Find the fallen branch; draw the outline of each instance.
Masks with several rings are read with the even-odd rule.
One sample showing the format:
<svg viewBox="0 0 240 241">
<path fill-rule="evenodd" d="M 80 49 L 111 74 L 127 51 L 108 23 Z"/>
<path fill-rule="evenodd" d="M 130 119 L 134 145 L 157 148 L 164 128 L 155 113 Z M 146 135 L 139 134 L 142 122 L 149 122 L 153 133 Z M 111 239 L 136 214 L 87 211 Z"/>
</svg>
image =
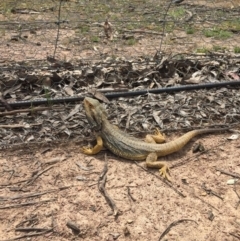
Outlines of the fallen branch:
<svg viewBox="0 0 240 241">
<path fill-rule="evenodd" d="M 26 238 L 37 236 L 43 235 L 52 231 L 53 231 L 53 228 L 52 228 L 50 229 L 49 229 L 45 231 L 31 234 L 27 234 L 22 236 L 20 236 L 13 238 L 4 240 L 0 240 L 1 241 L 12 241 L 21 239 Z"/>
<path fill-rule="evenodd" d="M 226 175 L 233 176 L 231 177 L 239 178 L 240 180 L 240 175 L 238 174 L 231 173 L 224 170 L 222 170 L 218 168 L 216 168 L 216 171 L 218 171 Z"/>
<path fill-rule="evenodd" d="M 232 232 L 228 234 L 230 234 L 230 235 L 240 240 L 240 235 L 236 234 Z"/>
<path fill-rule="evenodd" d="M 211 189 L 206 187 L 205 183 L 203 183 L 201 187 L 202 187 L 202 188 L 207 194 L 211 194 L 217 197 L 223 201 L 223 198 L 217 193 Z"/>
<path fill-rule="evenodd" d="M 98 188 L 99 190 L 105 198 L 105 199 L 111 208 L 112 208 L 114 216 L 117 216 L 118 214 L 118 209 L 115 204 L 113 200 L 112 200 L 105 189 L 105 185 L 106 183 L 107 177 L 106 175 L 108 170 L 107 163 L 108 163 L 107 159 L 107 155 L 105 153 L 105 163 L 104 168 L 101 174 L 100 175 L 98 182 Z"/>
<path fill-rule="evenodd" d="M 5 112 L 0 113 L 0 116 L 13 115 L 20 113 L 26 113 L 30 112 L 33 113 L 38 111 L 51 110 L 63 110 L 62 106 L 61 108 L 53 107 L 55 108 L 51 107 L 35 107 L 33 108 L 21 109 L 13 110 Z"/>
<path fill-rule="evenodd" d="M 182 161 L 171 166 L 170 165 L 170 169 L 171 169 L 182 166 L 183 165 L 187 164 L 192 161 L 194 161 L 194 159 L 202 155 L 202 154 L 206 154 L 208 152 L 212 151 L 217 148 L 221 146 L 227 142 L 224 139 L 220 144 L 213 147 L 210 148 L 212 149 L 205 149 L 205 150 L 190 157 L 189 157 Z"/>
<path fill-rule="evenodd" d="M 50 229 L 43 228 L 29 227 L 19 227 L 14 229 L 16 230 L 14 231 L 23 232 L 34 232 L 32 231 L 38 232 L 42 232 L 47 231 Z"/>
<path fill-rule="evenodd" d="M 15 128 L 30 128 L 34 126 L 38 126 L 43 124 L 42 123 L 39 123 L 35 124 L 31 124 L 33 125 L 25 124 L 27 125 L 22 124 L 18 124 L 6 125 L 0 125 L 0 128 L 10 128 L 8 129 Z"/>
<path fill-rule="evenodd" d="M 140 165 L 135 161 L 135 164 L 141 168 L 145 171 L 156 177 L 172 189 L 178 194 L 183 197 L 187 197 L 176 189 L 178 188 L 176 188 L 170 183 L 166 181 L 158 175 L 157 175 L 154 173 L 145 168 Z"/>
<path fill-rule="evenodd" d="M 26 180 L 22 180 L 20 181 L 15 182 L 6 184 L 0 184 L 0 189 L 13 185 L 18 184 L 24 182 L 26 182 Z"/>
<path fill-rule="evenodd" d="M 197 222 L 193 220 L 189 219 L 180 219 L 182 220 L 175 221 L 171 223 L 161 235 L 159 238 L 159 241 L 162 240 L 163 237 L 169 232 L 171 228 L 179 224 L 180 223 L 189 221 L 194 222 L 197 224 Z"/>
<path fill-rule="evenodd" d="M 32 193 L 24 195 L 18 195 L 11 197 L 6 197 L 0 196 L 0 200 L 2 201 L 6 201 L 19 199 L 30 198 L 37 197 L 50 193 L 58 191 L 64 190 L 70 187 L 73 187 L 71 186 L 65 186 L 63 187 L 55 189 L 49 190 L 48 190 L 36 193 Z"/>
<path fill-rule="evenodd" d="M 42 200 L 42 201 L 31 202 L 19 204 L 11 205 L 0 207 L 1 211 L 3 209 L 13 208 L 17 208 L 25 206 L 33 205 L 47 202 L 55 201 L 57 199 L 53 198 L 55 199 Z"/>
<path fill-rule="evenodd" d="M 54 190 L 50 190 L 46 191 L 38 193 L 34 193 L 25 195 L 21 195 L 10 197 L 6 197 L 4 198 L 5 197 L 0 197 L 1 199 L 1 201 L 6 201 L 19 199 L 30 198 L 37 197 L 50 193 L 56 191 Z"/>
<path fill-rule="evenodd" d="M 38 173 L 37 173 L 25 183 L 18 189 L 21 190 L 25 187 L 33 183 L 38 177 L 52 168 L 54 167 L 52 166 L 49 167 Z"/>
<path fill-rule="evenodd" d="M 205 201 L 199 197 L 195 195 L 193 195 L 193 196 L 201 201 L 205 204 L 219 212 L 219 210 L 212 205 Z"/>
<path fill-rule="evenodd" d="M 132 195 L 130 191 L 130 187 L 128 186 L 127 188 L 128 194 L 131 199 L 131 200 L 135 202 L 136 200 Z"/>
<path fill-rule="evenodd" d="M 7 110 L 10 111 L 12 110 L 12 108 L 7 102 L 3 97 L 2 99 L 2 94 L 0 94 L 1 98 L 0 96 L 0 103 L 2 103 Z"/>
</svg>

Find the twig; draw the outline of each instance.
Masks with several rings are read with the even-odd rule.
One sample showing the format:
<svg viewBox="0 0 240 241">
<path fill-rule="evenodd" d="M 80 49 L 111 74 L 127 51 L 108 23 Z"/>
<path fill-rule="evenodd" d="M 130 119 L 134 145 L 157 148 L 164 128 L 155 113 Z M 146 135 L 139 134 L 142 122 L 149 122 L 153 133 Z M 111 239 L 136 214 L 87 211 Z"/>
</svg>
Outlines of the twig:
<svg viewBox="0 0 240 241">
<path fill-rule="evenodd" d="M 49 167 L 38 173 L 37 173 L 25 183 L 18 189 L 21 190 L 25 187 L 31 184 L 41 175 L 49 170 L 55 166 L 51 166 Z"/>
<path fill-rule="evenodd" d="M 98 182 L 94 182 L 94 183 L 88 185 L 88 187 L 91 187 L 95 185 L 98 185 L 99 181 Z M 110 178 L 112 179 L 108 179 L 107 181 L 113 180 L 115 178 Z"/>
<path fill-rule="evenodd" d="M 197 222 L 193 220 L 189 219 L 180 219 L 182 220 L 175 221 L 170 224 L 161 235 L 159 238 L 159 241 L 169 232 L 171 228 L 179 224 L 180 223 L 189 221 L 194 222 L 197 224 Z"/>
<path fill-rule="evenodd" d="M 60 25 L 61 13 L 61 9 L 62 1 L 64 0 L 60 0 L 59 4 L 58 15 L 57 30 L 57 34 L 56 38 L 55 47 L 54 51 L 53 58 L 55 58 L 57 47 L 59 39 L 60 29 Z"/>
<path fill-rule="evenodd" d="M 31 234 L 28 234 L 21 236 L 16 237 L 11 239 L 1 240 L 0 241 L 12 241 L 21 239 L 26 238 L 37 236 L 43 235 L 52 231 L 53 231 L 53 228 L 49 229 L 45 231 Z"/>
<path fill-rule="evenodd" d="M 19 227 L 14 229 L 16 230 L 14 231 L 23 232 L 33 232 L 34 231 L 39 232 L 48 231 L 49 229 L 44 228 L 30 227 Z"/>
<path fill-rule="evenodd" d="M 110 197 L 105 189 L 105 186 L 107 178 L 106 174 L 107 174 L 108 169 L 107 165 L 108 163 L 107 156 L 105 153 L 105 163 L 104 168 L 101 174 L 100 175 L 98 182 L 98 188 L 101 193 L 102 193 L 105 198 L 105 199 L 111 208 L 112 208 L 114 216 L 117 216 L 118 214 L 118 209 L 115 204 L 113 200 Z"/>
<path fill-rule="evenodd" d="M 25 206 L 38 204 L 48 202 L 54 201 L 57 199 L 53 198 L 55 199 L 42 200 L 42 201 L 31 202 L 19 204 L 11 205 L 0 207 L 1 211 L 3 209 L 13 208 L 17 208 Z"/>
<path fill-rule="evenodd" d="M 210 148 L 212 149 L 207 149 L 190 157 L 186 158 L 186 159 L 179 163 L 173 164 L 175 165 L 170 166 L 171 169 L 182 166 L 183 165 L 187 164 L 192 161 L 194 161 L 194 159 L 202 155 L 203 154 L 204 154 L 213 150 L 221 146 L 227 142 L 224 139 L 221 143 L 213 147 Z"/>
<path fill-rule="evenodd" d="M 39 219 L 38 219 L 36 214 L 34 214 L 31 218 L 21 221 L 20 223 L 16 225 L 16 228 L 24 226 L 24 224 L 28 223 L 32 223 L 30 224 L 33 225 L 39 222 Z"/>
<path fill-rule="evenodd" d="M 130 196 L 131 200 L 135 202 L 136 200 L 132 195 L 130 192 L 130 187 L 129 186 L 127 187 L 129 198 Z"/>
<path fill-rule="evenodd" d="M 145 168 L 140 165 L 135 161 L 135 164 L 141 168 L 145 171 L 156 177 L 172 189 L 178 194 L 183 197 L 187 197 L 186 196 L 177 190 L 173 185 L 166 181 L 158 175 L 157 175 L 154 173 Z"/>
<path fill-rule="evenodd" d="M 165 14 L 163 18 L 163 33 L 162 31 L 163 37 L 161 39 L 159 51 L 156 52 L 162 52 L 161 51 L 162 45 L 166 29 L 165 26 L 166 28 L 166 18 L 169 10 L 172 4 L 172 1 L 170 1 L 165 12 Z M 154 54 L 156 55 L 158 53 Z"/>
<path fill-rule="evenodd" d="M 50 107 L 36 107 L 32 108 L 22 109 L 13 110 L 5 112 L 0 113 L 0 116 L 13 115 L 20 113 L 26 113 L 30 112 L 33 113 L 38 111 L 51 110 L 51 109 L 58 110 L 63 110 L 63 109 L 61 106 L 60 108 L 54 107 L 56 108 Z"/>
<path fill-rule="evenodd" d="M 0 185 L 0 189 L 13 185 L 18 184 L 24 182 L 26 182 L 26 180 L 20 180 L 22 181 L 13 182 L 15 183 L 2 184 Z"/>
<path fill-rule="evenodd" d="M 12 200 L 21 199 L 28 198 L 37 197 L 50 193 L 56 191 L 54 190 L 49 190 L 47 191 L 42 192 L 38 193 L 34 193 L 25 195 L 20 195 L 12 197 L 6 197 L 2 199 L 0 199 L 1 201 L 5 201 Z"/>
<path fill-rule="evenodd" d="M 231 177 L 239 178 L 240 180 L 240 175 L 238 174 L 231 173 L 224 170 L 222 170 L 218 168 L 216 168 L 216 171 L 218 171 L 226 175 L 233 176 Z"/>
<path fill-rule="evenodd" d="M 193 196 L 198 199 L 209 206 L 210 207 L 214 209 L 219 212 L 219 210 L 212 205 L 208 203 L 199 197 L 195 195 Z"/>
<path fill-rule="evenodd" d="M 90 171 L 94 169 L 92 166 L 92 168 L 86 167 L 82 165 L 78 162 L 74 163 L 81 169 L 85 171 Z"/>
<path fill-rule="evenodd" d="M 236 205 L 236 209 L 238 209 L 238 207 L 240 204 L 240 195 L 237 191 L 236 189 L 236 185 L 235 184 L 233 189 L 236 194 L 238 198 L 238 201 Z"/>
<path fill-rule="evenodd" d="M 4 98 L 0 97 L 0 104 L 1 102 L 8 111 L 12 110 L 12 108 L 7 102 Z M 1 96 L 1 95 L 0 94 L 0 96 Z"/>
<path fill-rule="evenodd" d="M 70 187 L 73 187 L 71 186 L 66 186 L 64 187 L 58 188 L 56 189 L 48 190 L 37 193 L 33 193 L 25 195 L 21 195 L 10 197 L 1 198 L 1 197 L 0 195 L 0 200 L 3 201 L 14 200 L 18 199 L 29 198 L 38 197 L 52 192 L 64 190 Z"/>
<path fill-rule="evenodd" d="M 80 229 L 77 224 L 71 221 L 68 221 L 66 224 L 66 226 L 72 230 L 75 235 L 79 234 L 80 233 Z"/>
<path fill-rule="evenodd" d="M 230 232 L 232 233 L 229 233 L 230 235 L 234 237 L 239 239 L 240 241 L 240 235 L 238 235 L 234 233 Z"/>
<path fill-rule="evenodd" d="M 19 124 L 5 125 L 0 125 L 0 128 L 10 128 L 8 129 L 15 128 L 29 128 L 33 126 L 38 126 L 43 124 L 41 123 L 37 123 L 39 124 L 35 124 L 29 125 L 30 124 L 25 125 Z"/>
<path fill-rule="evenodd" d="M 202 188 L 207 194 L 211 194 L 217 197 L 222 200 L 224 199 L 218 194 L 214 191 L 209 188 L 206 187 L 205 183 L 202 184 Z"/>
</svg>

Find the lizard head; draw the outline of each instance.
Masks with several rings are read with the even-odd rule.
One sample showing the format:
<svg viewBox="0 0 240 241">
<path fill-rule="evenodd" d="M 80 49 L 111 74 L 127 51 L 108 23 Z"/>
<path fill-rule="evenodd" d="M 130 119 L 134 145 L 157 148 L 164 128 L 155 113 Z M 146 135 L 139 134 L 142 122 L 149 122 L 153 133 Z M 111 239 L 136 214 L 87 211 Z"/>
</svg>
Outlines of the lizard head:
<svg viewBox="0 0 240 241">
<path fill-rule="evenodd" d="M 87 119 L 89 123 L 94 130 L 98 131 L 100 130 L 102 126 L 102 122 L 105 117 L 106 119 L 106 112 L 104 108 L 100 103 L 98 100 L 89 97 L 85 97 L 84 100 L 84 107 L 86 114 Z"/>
</svg>

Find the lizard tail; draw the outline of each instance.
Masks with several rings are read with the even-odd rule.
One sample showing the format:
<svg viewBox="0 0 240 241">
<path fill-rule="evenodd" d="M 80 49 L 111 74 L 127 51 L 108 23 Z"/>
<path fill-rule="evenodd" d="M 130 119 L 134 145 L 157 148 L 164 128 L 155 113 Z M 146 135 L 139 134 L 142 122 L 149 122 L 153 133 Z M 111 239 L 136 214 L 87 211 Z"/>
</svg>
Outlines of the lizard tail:
<svg viewBox="0 0 240 241">
<path fill-rule="evenodd" d="M 182 148 L 193 138 L 198 135 L 204 134 L 206 133 L 219 132 L 224 131 L 230 129 L 228 128 L 219 128 L 215 129 L 201 129 L 190 131 L 178 138 L 177 139 L 164 144 L 162 144 L 160 145 L 160 149 L 161 150 L 157 151 L 158 156 L 165 156 L 172 153 L 176 152 Z"/>
</svg>

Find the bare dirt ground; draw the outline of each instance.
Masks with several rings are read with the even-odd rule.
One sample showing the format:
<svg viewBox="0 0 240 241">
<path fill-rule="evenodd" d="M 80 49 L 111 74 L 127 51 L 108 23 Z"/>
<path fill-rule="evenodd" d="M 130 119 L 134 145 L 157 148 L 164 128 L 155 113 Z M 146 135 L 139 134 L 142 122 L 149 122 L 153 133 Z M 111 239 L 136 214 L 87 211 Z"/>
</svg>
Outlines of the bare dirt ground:
<svg viewBox="0 0 240 241">
<path fill-rule="evenodd" d="M 101 241 L 125 240 L 206 241 L 240 241 L 240 161 L 240 139 L 227 140 L 233 133 L 227 132 L 196 137 L 180 151 L 163 159 L 170 165 L 172 183 L 167 183 L 160 178 L 158 170 L 144 170 L 144 162 L 137 163 L 119 158 L 107 151 L 91 157 L 81 154 L 80 149 L 89 133 L 84 114 L 80 106 L 71 119 L 74 106 L 65 106 L 62 111 L 29 115 L 1 116 L 0 124 L 5 126 L 0 129 L 1 142 L 0 150 L 0 241 L 21 240 L 39 241 L 43 240 L 64 241 L 72 240 Z M 160 47 L 162 35 L 148 34 L 158 31 L 162 32 L 162 18 L 157 12 L 165 10 L 154 1 L 137 1 L 128 2 L 108 1 L 110 5 L 100 3 L 96 11 L 92 11 L 93 1 L 79 5 L 77 1 L 65 1 L 62 19 L 67 21 L 61 25 L 58 44 L 55 57 L 64 61 L 105 59 L 109 56 L 116 57 L 152 57 Z M 164 128 L 173 128 L 190 119 L 184 127 L 217 124 L 224 122 L 225 125 L 235 124 L 234 129 L 239 132 L 239 90 L 226 89 L 221 92 L 196 92 L 165 96 L 156 100 L 156 105 L 147 105 L 137 99 L 122 106 L 117 113 L 115 109 L 107 112 L 111 115 L 115 113 L 115 120 L 120 119 L 121 126 L 138 134 L 137 127 L 147 123 L 144 129 L 153 129 L 159 123 L 164 121 Z M 174 26 L 166 25 L 166 31 L 162 47 L 163 52 L 193 54 L 199 49 L 210 51 L 217 47 L 221 53 L 227 53 L 239 46 L 239 20 L 237 11 L 231 13 L 217 8 L 226 7 L 233 10 L 239 7 L 239 1 L 213 1 L 184 1 L 186 11 L 181 15 L 182 5 L 171 6 L 168 18 L 174 20 Z M 1 56 L 0 64 L 13 69 L 19 66 L 16 62 L 29 61 L 32 67 L 35 60 L 44 60 L 53 54 L 56 42 L 59 1 L 45 1 L 43 10 L 43 2 L 29 1 L 24 2 L 18 1 L 7 1 L 21 10 L 29 9 L 40 12 L 27 15 L 20 13 L 12 13 L 10 7 L 2 8 L 2 2 L 0 14 L 1 32 L 0 46 Z M 30 96 L 40 94 L 34 89 L 41 88 L 41 84 L 24 82 L 22 77 L 20 85 L 11 75 L 9 87 L 22 86 L 10 91 L 11 98 Z M 106 189 L 118 209 L 118 215 L 114 215 L 113 211 L 98 188 L 99 179 L 106 164 L 105 153 L 108 167 Z M 232 35 L 226 39 L 203 36 L 202 26 L 224 29 L 227 23 L 232 29 Z M 108 11 L 112 14 L 110 19 L 115 27 L 113 41 L 106 40 L 102 26 L 95 25 L 106 18 Z M 194 144 L 202 142 L 206 151 L 192 153 Z M 167 141 L 173 140 L 184 133 L 176 130 L 174 134 L 166 133 Z M 136 117 L 132 116 L 136 107 L 141 110 L 148 108 L 156 112 L 141 113 Z M 71 2 L 80 9 L 68 11 L 68 4 Z M 20 123 L 22 127 L 13 130 L 5 127 Z M 220 13 L 228 21 L 214 21 Z M 54 140 L 58 140 L 62 137 L 60 144 L 48 143 L 50 137 Z M 193 27 L 195 34 L 187 34 L 186 28 Z M 235 77 L 239 77 L 239 70 L 237 66 L 233 71 Z M 237 18 L 236 25 L 229 21 L 230 17 Z M 8 142 L 11 144 L 28 143 L 12 147 Z M 194 22 L 188 22 L 192 13 Z M 211 66 L 212 73 L 215 77 L 215 68 Z M 72 225 L 77 227 L 79 231 L 73 231 Z M 133 42 L 127 42 L 130 34 Z M 70 135 L 79 138 L 69 140 Z M 153 79 L 161 84 L 162 79 Z M 2 88 L 6 87 L 5 83 L 0 83 Z M 1 148 L 5 144 L 9 149 Z M 86 19 L 85 26 L 81 21 Z M 198 4 L 204 7 L 198 9 Z M 86 84 L 85 79 L 79 79 Z M 169 118 L 175 114 L 175 119 Z M 148 17 L 151 12 L 153 17 Z M 224 68 L 223 73 L 227 75 Z"/>
<path fill-rule="evenodd" d="M 159 179 L 157 170 L 147 172 L 134 163 L 114 156 L 106 151 L 108 162 L 108 166 L 106 190 L 115 203 L 119 211 L 119 216 L 115 217 L 105 199 L 98 189 L 98 180 L 105 164 L 104 157 L 104 152 L 93 157 L 88 157 L 80 153 L 79 148 L 82 144 L 70 142 L 64 145 L 43 147 L 37 145 L 13 150 L 1 151 L 0 162 L 1 167 L 0 186 L 0 220 L 1 240 L 9 240 L 26 234 L 15 230 L 22 228 L 41 228 L 40 232 L 50 231 L 42 235 L 27 239 L 30 240 L 159 240 L 160 236 L 171 223 L 181 220 L 187 220 L 172 227 L 162 240 L 239 240 L 240 215 L 239 208 L 240 187 L 238 181 L 233 185 L 227 185 L 228 181 L 235 178 L 221 173 L 221 170 L 232 173 L 240 173 L 239 157 L 240 153 L 240 145 L 239 140 L 226 140 L 232 133 L 227 132 L 222 134 L 212 135 L 205 135 L 194 139 L 181 151 L 164 159 L 172 166 L 171 171 L 173 189 Z M 204 153 L 193 154 L 191 150 L 195 142 L 200 142 L 204 143 L 204 147 L 209 150 Z M 67 222 L 74 222 L 79 228 L 81 233 L 75 234 L 67 227 Z M 167 139 L 173 139 L 177 136 L 171 136 Z M 184 197 L 177 193 L 174 189 L 180 192 Z M 145 163 L 139 163 L 143 168 Z"/>
</svg>

